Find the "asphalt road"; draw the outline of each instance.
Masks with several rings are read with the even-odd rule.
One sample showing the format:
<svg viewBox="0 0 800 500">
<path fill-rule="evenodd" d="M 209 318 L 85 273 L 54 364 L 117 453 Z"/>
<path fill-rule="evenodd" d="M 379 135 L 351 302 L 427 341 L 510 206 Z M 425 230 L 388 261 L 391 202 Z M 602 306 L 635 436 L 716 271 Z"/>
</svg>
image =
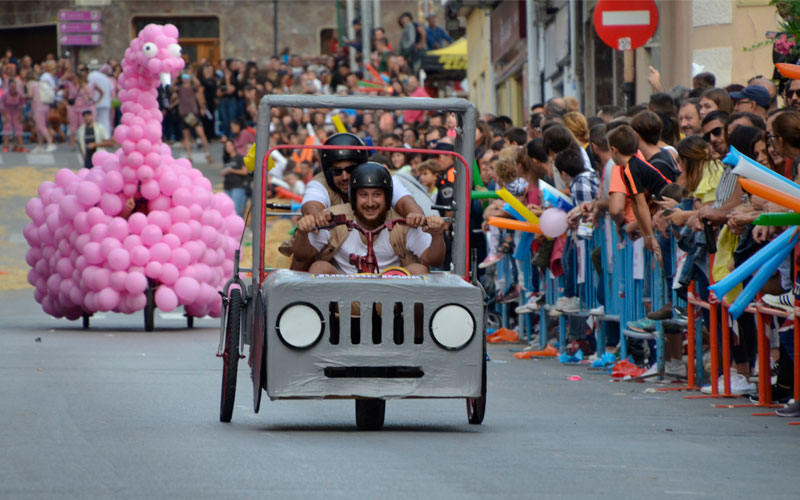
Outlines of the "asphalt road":
<svg viewBox="0 0 800 500">
<path fill-rule="evenodd" d="M 487 416 L 482 426 L 469 426 L 463 400 L 404 400 L 387 402 L 385 429 L 379 432 L 357 432 L 352 401 L 263 401 L 260 414 L 254 414 L 248 364 L 240 362 L 239 389 L 232 424 L 218 422 L 221 362 L 215 355 L 218 339 L 217 321 L 201 318 L 190 331 L 179 313 L 156 315 L 156 332 L 144 333 L 142 315 L 105 314 L 94 317 L 89 331 L 77 323 L 49 318 L 34 301 L 30 287 L 11 278 L 27 271 L 24 261 L 25 243 L 20 238 L 25 219 L 23 207 L 31 188 L 63 165 L 56 155 L 57 165 L 30 165 L 24 155 L 3 155 L 0 175 L 0 272 L 0 373 L 0 499 L 183 498 L 399 498 L 521 498 L 668 498 L 796 498 L 800 440 L 800 427 L 790 427 L 779 417 L 752 417 L 752 409 L 717 409 L 710 400 L 685 400 L 680 393 L 653 393 L 654 384 L 612 383 L 608 375 L 547 360 L 515 360 L 508 345 L 489 347 Z M 204 165 L 203 170 L 211 174 L 220 166 Z M 570 375 L 581 375 L 581 381 L 567 381 Z"/>
<path fill-rule="evenodd" d="M 221 362 L 215 355 L 218 337 L 215 320 L 197 320 L 197 328 L 188 331 L 179 315 L 156 317 L 157 332 L 143 333 L 141 317 L 110 314 L 93 320 L 92 329 L 82 330 L 77 322 L 47 318 L 32 300 L 30 291 L 0 292 L 0 313 L 5 324 L 0 339 L 0 447 L 0 498 L 431 498 L 758 498 L 795 492 L 800 429 L 777 417 L 752 417 L 750 409 L 715 409 L 708 400 L 686 400 L 678 393 L 649 393 L 652 384 L 611 383 L 608 375 L 547 360 L 518 361 L 511 354 L 512 345 L 490 346 L 487 418 L 482 426 L 468 425 L 463 400 L 405 400 L 388 402 L 384 431 L 360 432 L 355 429 L 353 401 L 263 401 L 260 414 L 253 414 L 249 368 L 241 362 L 234 419 L 229 425 L 218 422 Z M 582 381 L 566 380 L 577 373 Z"/>
</svg>

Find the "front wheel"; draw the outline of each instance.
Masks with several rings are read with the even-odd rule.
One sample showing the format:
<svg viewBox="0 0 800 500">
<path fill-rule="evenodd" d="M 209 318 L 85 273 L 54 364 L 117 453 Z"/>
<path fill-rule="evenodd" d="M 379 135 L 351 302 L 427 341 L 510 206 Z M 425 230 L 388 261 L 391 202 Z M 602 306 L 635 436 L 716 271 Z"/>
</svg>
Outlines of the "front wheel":
<svg viewBox="0 0 800 500">
<path fill-rule="evenodd" d="M 240 290 L 232 290 L 230 298 L 222 355 L 223 363 L 223 369 L 220 410 L 220 422 L 231 422 L 235 396 L 239 355 L 239 351 L 242 305 L 243 304 Z"/>
<path fill-rule="evenodd" d="M 359 430 L 371 431 L 380 430 L 383 426 L 384 422 L 386 401 L 382 399 L 355 399 L 356 424 Z"/>
<path fill-rule="evenodd" d="M 471 424 L 476 425 L 480 425 L 484 419 L 486 406 L 486 398 L 487 388 L 486 375 L 487 369 L 484 351 L 484 360 L 482 366 L 481 391 L 481 396 L 474 398 L 467 398 L 466 402 L 468 421 Z"/>
</svg>

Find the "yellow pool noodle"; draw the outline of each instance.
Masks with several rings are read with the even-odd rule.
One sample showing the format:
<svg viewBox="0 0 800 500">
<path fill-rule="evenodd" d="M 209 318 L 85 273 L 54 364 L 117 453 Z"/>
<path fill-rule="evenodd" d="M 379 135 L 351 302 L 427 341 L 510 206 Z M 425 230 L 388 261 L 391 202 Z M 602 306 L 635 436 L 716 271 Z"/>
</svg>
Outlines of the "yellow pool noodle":
<svg viewBox="0 0 800 500">
<path fill-rule="evenodd" d="M 529 210 L 504 187 L 497 191 L 497 192 L 500 197 L 510 205 L 531 224 L 539 224 L 539 218 Z"/>
</svg>

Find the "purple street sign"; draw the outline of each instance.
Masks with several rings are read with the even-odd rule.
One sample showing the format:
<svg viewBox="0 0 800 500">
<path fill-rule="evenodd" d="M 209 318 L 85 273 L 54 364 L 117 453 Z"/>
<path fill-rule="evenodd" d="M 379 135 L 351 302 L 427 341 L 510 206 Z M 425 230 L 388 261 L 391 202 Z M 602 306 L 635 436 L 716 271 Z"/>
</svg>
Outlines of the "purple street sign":
<svg viewBox="0 0 800 500">
<path fill-rule="evenodd" d="M 102 44 L 102 35 L 98 34 L 63 34 L 59 36 L 59 41 L 61 45 L 70 46 L 97 46 Z"/>
<path fill-rule="evenodd" d="M 60 21 L 99 21 L 101 18 L 101 12 L 98 10 L 74 11 L 64 10 L 60 10 L 58 16 Z"/>
<path fill-rule="evenodd" d="M 68 23 L 59 23 L 59 31 L 62 33 L 100 33 L 102 30 L 100 22 L 68 22 Z"/>
</svg>

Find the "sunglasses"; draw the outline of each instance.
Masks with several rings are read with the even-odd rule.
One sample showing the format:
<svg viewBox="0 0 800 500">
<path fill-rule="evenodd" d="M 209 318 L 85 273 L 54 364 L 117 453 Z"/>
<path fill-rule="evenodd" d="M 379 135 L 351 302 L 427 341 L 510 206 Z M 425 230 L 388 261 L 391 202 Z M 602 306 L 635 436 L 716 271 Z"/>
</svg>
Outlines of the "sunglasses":
<svg viewBox="0 0 800 500">
<path fill-rule="evenodd" d="M 790 89 L 785 90 L 785 95 L 787 99 L 791 99 L 794 95 L 800 97 L 800 89 L 796 89 L 792 90 Z"/>
<path fill-rule="evenodd" d="M 426 144 L 428 148 L 428 149 L 432 149 L 437 146 L 438 142 L 438 139 L 433 139 L 435 140 L 427 141 Z"/>
<path fill-rule="evenodd" d="M 358 165 L 353 165 L 346 167 L 342 168 L 330 167 L 329 170 L 334 177 L 340 176 L 345 172 L 349 174 L 353 174 L 352 173 L 357 166 Z"/>
<path fill-rule="evenodd" d="M 703 137 L 704 141 L 709 142 L 711 138 L 712 134 L 714 137 L 718 137 L 722 134 L 723 128 L 721 127 L 717 127 L 713 129 L 708 133 L 704 134 Z"/>
</svg>

